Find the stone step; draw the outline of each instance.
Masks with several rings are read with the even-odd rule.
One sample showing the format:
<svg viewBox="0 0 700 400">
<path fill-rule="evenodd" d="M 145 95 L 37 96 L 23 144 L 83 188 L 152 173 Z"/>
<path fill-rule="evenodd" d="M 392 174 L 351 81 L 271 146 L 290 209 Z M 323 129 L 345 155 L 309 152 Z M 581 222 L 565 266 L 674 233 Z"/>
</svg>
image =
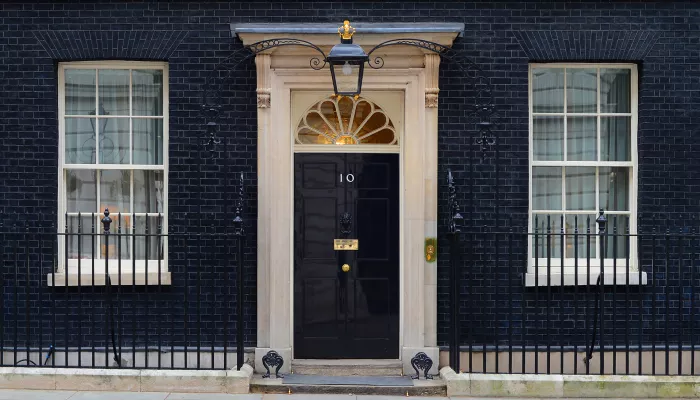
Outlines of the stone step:
<svg viewBox="0 0 700 400">
<path fill-rule="evenodd" d="M 403 376 L 403 363 L 399 360 L 354 359 L 335 360 L 311 359 L 293 360 L 291 366 L 292 373 L 308 375 L 345 376 Z"/>
<path fill-rule="evenodd" d="M 414 380 L 412 385 L 388 386 L 358 385 L 323 385 L 301 384 L 285 384 L 282 379 L 277 379 L 273 378 L 263 379 L 261 375 L 255 375 L 251 381 L 250 386 L 251 393 L 288 394 L 328 394 L 361 395 L 404 396 L 414 397 L 419 396 L 429 396 L 442 397 L 446 396 L 446 383 L 438 377 L 432 380 Z"/>
</svg>

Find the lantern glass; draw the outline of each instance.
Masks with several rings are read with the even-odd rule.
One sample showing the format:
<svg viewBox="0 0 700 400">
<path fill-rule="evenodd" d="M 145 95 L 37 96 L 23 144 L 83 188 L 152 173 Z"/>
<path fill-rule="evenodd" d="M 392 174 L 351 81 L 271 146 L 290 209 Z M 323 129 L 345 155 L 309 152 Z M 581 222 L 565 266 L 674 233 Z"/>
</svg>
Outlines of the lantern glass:
<svg viewBox="0 0 700 400">
<path fill-rule="evenodd" d="M 358 95 L 361 91 L 363 64 L 353 61 L 346 61 L 341 64 L 337 64 L 333 66 L 334 78 L 334 85 L 335 93 L 339 95 L 346 95 L 351 96 Z"/>
</svg>

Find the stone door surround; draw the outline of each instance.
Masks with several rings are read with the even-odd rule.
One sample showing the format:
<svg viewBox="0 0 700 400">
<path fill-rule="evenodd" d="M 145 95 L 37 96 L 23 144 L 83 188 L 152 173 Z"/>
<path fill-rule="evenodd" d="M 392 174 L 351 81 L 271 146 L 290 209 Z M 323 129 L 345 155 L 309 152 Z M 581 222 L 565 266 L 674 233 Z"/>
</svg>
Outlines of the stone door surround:
<svg viewBox="0 0 700 400">
<path fill-rule="evenodd" d="M 319 55 L 304 47 L 284 46 L 256 55 L 258 122 L 258 181 L 257 322 L 256 371 L 265 372 L 260 358 L 272 349 L 276 351 L 286 360 L 281 372 L 289 372 L 293 355 L 293 181 L 294 127 L 296 122 L 291 120 L 291 95 L 296 90 L 328 91 L 332 95 L 332 84 L 328 67 L 318 71 L 309 68 L 309 59 Z M 390 46 L 377 51 L 386 63 L 382 69 L 366 68 L 362 90 L 403 92 L 405 115 L 401 140 L 400 261 L 400 356 L 404 366 L 404 373 L 412 373 L 410 359 L 419 351 L 426 352 L 435 362 L 431 373 L 438 373 L 436 263 L 426 261 L 424 250 L 425 239 L 437 237 L 437 110 L 439 55 L 409 46 Z M 464 24 L 372 24 L 352 23 L 358 29 L 354 40 L 368 51 L 374 45 L 390 39 L 409 38 L 426 40 L 449 46 L 464 28 Z M 232 32 L 246 45 L 262 40 L 282 37 L 306 40 L 319 46 L 327 53 L 338 41 L 337 28 L 340 24 L 232 24 Z"/>
</svg>

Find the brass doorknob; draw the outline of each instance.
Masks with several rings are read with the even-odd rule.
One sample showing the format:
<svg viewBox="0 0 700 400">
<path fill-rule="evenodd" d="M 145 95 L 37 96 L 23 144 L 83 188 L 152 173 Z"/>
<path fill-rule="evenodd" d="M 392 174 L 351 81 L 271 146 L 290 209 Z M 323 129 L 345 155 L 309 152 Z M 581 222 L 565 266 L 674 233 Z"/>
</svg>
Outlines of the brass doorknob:
<svg viewBox="0 0 700 400">
<path fill-rule="evenodd" d="M 341 268 L 343 272 L 348 272 L 350 270 L 350 266 L 347 264 L 343 264 Z"/>
</svg>

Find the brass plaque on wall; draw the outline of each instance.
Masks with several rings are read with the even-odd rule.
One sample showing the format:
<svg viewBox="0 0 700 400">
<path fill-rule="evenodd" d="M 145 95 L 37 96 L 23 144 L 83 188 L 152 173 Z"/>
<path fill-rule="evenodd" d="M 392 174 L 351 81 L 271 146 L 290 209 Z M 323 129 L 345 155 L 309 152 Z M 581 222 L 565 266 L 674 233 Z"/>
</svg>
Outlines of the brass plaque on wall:
<svg viewBox="0 0 700 400">
<path fill-rule="evenodd" d="M 357 251 L 359 248 L 359 239 L 334 239 L 334 250 L 349 251 Z"/>
</svg>

